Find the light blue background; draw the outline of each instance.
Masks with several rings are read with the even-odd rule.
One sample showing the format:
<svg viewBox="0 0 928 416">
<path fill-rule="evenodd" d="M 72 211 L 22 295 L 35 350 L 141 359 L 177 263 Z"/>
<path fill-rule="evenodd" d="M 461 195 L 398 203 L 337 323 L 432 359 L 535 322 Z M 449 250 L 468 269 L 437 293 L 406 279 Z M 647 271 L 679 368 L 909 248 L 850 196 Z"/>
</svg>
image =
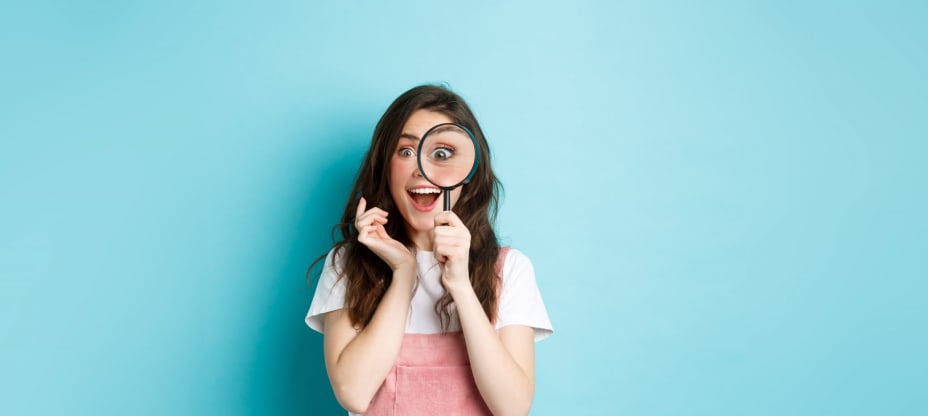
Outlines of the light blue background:
<svg viewBox="0 0 928 416">
<path fill-rule="evenodd" d="M 304 283 L 305 268 L 332 243 L 328 238 L 377 119 L 396 95 L 421 82 L 447 82 L 470 101 L 488 135 L 506 192 L 499 223 L 500 236 L 533 258 L 540 286 L 557 332 L 537 346 L 537 390 L 533 414 L 720 415 L 927 414 L 928 238 L 925 158 L 928 153 L 928 9 L 923 2 L 766 1 L 646 2 L 473 2 L 460 7 L 436 2 L 30 1 L 0 7 L 0 414 L 342 415 L 328 387 L 321 356 L 321 338 L 302 323 L 313 290 Z"/>
</svg>

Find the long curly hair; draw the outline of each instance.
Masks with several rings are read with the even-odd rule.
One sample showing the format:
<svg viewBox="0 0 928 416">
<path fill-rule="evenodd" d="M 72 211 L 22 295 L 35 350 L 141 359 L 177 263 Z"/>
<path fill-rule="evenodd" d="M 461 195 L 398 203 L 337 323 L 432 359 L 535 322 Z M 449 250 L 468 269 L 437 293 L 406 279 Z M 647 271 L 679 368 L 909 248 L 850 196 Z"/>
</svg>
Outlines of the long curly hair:
<svg viewBox="0 0 928 416">
<path fill-rule="evenodd" d="M 492 171 L 490 150 L 485 137 L 473 113 L 462 98 L 444 85 L 420 85 L 405 92 L 390 105 L 376 126 L 369 149 L 359 170 L 339 224 L 335 226 L 342 238 L 334 242 L 333 253 L 342 256 L 343 268 L 333 264 L 341 279 L 346 279 L 345 306 L 348 310 L 350 320 L 355 327 L 362 328 L 368 324 L 392 281 L 392 270 L 377 255 L 358 241 L 358 232 L 353 225 L 359 198 L 365 197 L 369 207 L 378 207 L 390 213 L 389 218 L 402 218 L 389 191 L 390 162 L 406 121 L 417 110 L 427 110 L 443 113 L 455 122 L 468 128 L 474 135 L 480 148 L 478 168 L 471 181 L 462 187 L 460 196 L 453 209 L 471 233 L 471 246 L 469 252 L 470 281 L 485 313 L 491 322 L 496 320 L 498 281 L 495 266 L 500 249 L 494 227 L 502 186 Z M 449 307 L 454 300 L 446 293 L 436 302 L 435 312 L 439 315 L 443 330 L 447 331 L 453 319 Z M 387 234 L 407 246 L 413 245 L 402 221 L 390 221 L 385 226 Z M 314 261 L 310 269 L 322 259 L 324 255 Z"/>
</svg>

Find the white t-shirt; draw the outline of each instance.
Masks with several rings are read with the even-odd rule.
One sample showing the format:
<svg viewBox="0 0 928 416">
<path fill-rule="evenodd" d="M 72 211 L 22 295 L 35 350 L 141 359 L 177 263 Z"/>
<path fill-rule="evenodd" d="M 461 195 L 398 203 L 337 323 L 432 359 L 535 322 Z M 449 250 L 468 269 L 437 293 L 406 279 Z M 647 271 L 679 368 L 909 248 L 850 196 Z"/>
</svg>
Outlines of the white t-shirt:
<svg viewBox="0 0 928 416">
<path fill-rule="evenodd" d="M 497 329 L 510 325 L 522 325 L 534 328 L 535 342 L 540 341 L 554 332 L 537 286 L 533 267 L 527 256 L 515 249 L 510 249 L 504 262 L 502 284 L 498 306 Z M 430 334 L 442 332 L 440 318 L 435 312 L 434 306 L 445 292 L 440 280 L 441 273 L 439 265 L 432 252 L 416 251 L 418 283 L 414 292 L 406 327 L 405 333 Z M 346 288 L 345 279 L 338 279 L 338 271 L 342 270 L 343 259 L 340 253 L 334 260 L 338 267 L 333 267 L 333 249 L 327 256 L 321 276 L 305 321 L 310 328 L 324 333 L 324 314 L 345 307 L 344 299 Z M 459 331 L 460 327 L 456 319 L 452 319 L 449 332 Z"/>
</svg>

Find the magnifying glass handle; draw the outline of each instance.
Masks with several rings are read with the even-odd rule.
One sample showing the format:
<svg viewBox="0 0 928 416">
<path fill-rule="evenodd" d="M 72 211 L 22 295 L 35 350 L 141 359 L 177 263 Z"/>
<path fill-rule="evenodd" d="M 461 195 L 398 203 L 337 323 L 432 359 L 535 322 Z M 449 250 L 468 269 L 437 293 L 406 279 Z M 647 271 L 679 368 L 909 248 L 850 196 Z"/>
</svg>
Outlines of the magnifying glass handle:
<svg viewBox="0 0 928 416">
<path fill-rule="evenodd" d="M 443 190 L 444 195 L 443 206 L 444 211 L 451 211 L 450 191 L 448 190 Z"/>
</svg>

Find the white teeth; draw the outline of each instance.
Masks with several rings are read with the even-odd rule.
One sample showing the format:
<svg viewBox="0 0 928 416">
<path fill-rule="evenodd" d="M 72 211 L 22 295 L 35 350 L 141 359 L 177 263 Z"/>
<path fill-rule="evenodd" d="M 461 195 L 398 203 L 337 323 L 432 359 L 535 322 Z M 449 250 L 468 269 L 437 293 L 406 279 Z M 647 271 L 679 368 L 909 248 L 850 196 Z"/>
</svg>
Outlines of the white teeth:
<svg viewBox="0 0 928 416">
<path fill-rule="evenodd" d="M 438 189 L 432 188 L 417 188 L 409 190 L 409 192 L 417 194 L 436 194 L 440 192 Z"/>
</svg>

